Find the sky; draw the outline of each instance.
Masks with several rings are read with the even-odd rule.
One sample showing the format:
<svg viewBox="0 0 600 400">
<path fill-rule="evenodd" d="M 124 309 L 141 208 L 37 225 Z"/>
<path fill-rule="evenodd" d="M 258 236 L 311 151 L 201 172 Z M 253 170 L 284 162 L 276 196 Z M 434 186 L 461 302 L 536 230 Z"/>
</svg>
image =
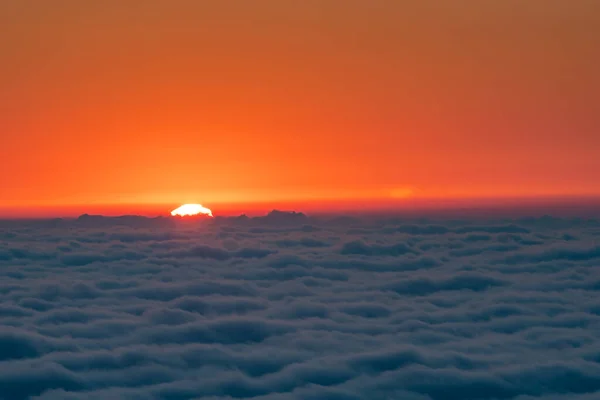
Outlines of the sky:
<svg viewBox="0 0 600 400">
<path fill-rule="evenodd" d="M 382 0 L 138 1 L 2 0 L 0 8 L 0 215 L 48 210 L 81 211 L 86 207 L 143 210 L 159 205 L 197 202 L 217 208 L 224 205 L 315 203 L 334 208 L 339 204 L 400 203 L 408 198 L 486 198 L 599 195 L 600 141 L 600 2 L 593 0 L 503 0 L 420 1 Z"/>
</svg>

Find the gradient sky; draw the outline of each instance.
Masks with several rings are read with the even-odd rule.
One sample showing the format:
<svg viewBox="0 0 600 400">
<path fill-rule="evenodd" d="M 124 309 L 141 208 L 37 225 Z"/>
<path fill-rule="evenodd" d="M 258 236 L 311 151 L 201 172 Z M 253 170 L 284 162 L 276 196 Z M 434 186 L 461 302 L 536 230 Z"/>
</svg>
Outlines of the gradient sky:
<svg viewBox="0 0 600 400">
<path fill-rule="evenodd" d="M 372 201 L 407 197 L 484 197 L 600 194 L 600 2 L 596 0 L 416 0 L 276 0 L 162 1 L 1 0 L 0 11 L 0 210 L 92 204 L 153 204 L 195 202 L 206 204 L 299 201 Z"/>
</svg>

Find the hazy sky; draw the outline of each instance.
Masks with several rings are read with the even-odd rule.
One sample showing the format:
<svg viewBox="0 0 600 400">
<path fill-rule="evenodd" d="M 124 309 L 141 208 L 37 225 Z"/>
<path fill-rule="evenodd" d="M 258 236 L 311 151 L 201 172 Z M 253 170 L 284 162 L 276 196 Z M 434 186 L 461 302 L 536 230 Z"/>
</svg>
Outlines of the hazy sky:
<svg viewBox="0 0 600 400">
<path fill-rule="evenodd" d="M 315 198 L 347 199 L 416 196 L 498 196 L 600 193 L 600 2 L 596 0 L 418 0 L 343 0 L 169 1 L 147 0 L 65 1 L 1 0 L 0 11 L 0 208 L 39 205 L 53 206 L 85 203 L 238 202 Z"/>
</svg>

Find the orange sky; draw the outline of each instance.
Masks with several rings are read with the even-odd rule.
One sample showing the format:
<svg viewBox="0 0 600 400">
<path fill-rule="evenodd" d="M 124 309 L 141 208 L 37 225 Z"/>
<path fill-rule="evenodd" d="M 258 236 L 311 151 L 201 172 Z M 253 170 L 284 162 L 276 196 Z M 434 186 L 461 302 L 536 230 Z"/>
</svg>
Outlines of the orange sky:
<svg viewBox="0 0 600 400">
<path fill-rule="evenodd" d="M 357 201 L 364 204 L 401 198 L 496 197 L 600 194 L 600 3 L 596 0 L 418 0 L 236 0 L 128 0 L 84 1 L 76 0 L 2 0 L 0 6 L 0 210 L 45 208 L 68 209 L 72 205 L 173 204 L 196 201 L 207 205 L 264 203 Z"/>
</svg>

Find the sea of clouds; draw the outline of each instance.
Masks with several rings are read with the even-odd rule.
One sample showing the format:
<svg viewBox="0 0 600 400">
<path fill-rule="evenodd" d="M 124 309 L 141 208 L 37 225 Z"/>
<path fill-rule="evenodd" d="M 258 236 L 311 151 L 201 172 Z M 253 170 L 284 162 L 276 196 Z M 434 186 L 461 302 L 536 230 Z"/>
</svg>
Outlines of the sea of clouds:
<svg viewBox="0 0 600 400">
<path fill-rule="evenodd" d="M 0 399 L 278 399 L 535 400 L 600 399 L 600 222 L 587 218 L 479 218 L 307 217 L 301 214 L 274 213 L 262 218 L 222 218 L 190 222 L 167 219 L 81 217 L 77 220 L 11 221 L 0 222 Z"/>
</svg>

